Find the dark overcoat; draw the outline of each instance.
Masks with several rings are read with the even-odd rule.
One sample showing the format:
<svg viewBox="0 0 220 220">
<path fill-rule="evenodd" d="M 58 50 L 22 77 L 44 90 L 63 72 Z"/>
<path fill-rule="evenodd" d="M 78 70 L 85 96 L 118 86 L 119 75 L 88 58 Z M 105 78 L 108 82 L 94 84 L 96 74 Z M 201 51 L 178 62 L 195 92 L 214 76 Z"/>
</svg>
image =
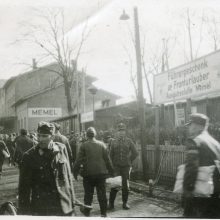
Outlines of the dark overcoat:
<svg viewBox="0 0 220 220">
<path fill-rule="evenodd" d="M 67 154 L 66 149 L 64 145 L 60 143 L 52 142 L 52 148 L 45 151 L 42 151 L 39 146 L 39 144 L 28 151 L 24 154 L 20 169 L 19 188 L 19 213 L 23 215 L 60 215 L 67 215 L 74 212 L 74 207 L 75 197 L 72 180 L 72 176 L 69 162 L 67 158 Z"/>
</svg>

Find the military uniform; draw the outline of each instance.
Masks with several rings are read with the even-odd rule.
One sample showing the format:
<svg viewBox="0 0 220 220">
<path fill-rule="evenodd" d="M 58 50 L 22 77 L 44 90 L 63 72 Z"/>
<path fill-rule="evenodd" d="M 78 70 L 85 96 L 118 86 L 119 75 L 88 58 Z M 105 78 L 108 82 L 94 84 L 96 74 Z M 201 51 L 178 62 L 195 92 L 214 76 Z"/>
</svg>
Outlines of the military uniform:
<svg viewBox="0 0 220 220">
<path fill-rule="evenodd" d="M 114 140 L 113 139 L 110 148 L 110 157 L 112 161 L 114 169 L 114 172 L 115 176 L 121 176 L 122 178 L 122 194 L 123 208 L 128 209 L 127 203 L 128 199 L 129 190 L 128 185 L 129 175 L 132 163 L 132 161 L 136 158 L 138 154 L 134 144 L 132 140 L 130 138 L 126 137 L 119 137 Z M 114 208 L 114 201 L 116 197 L 116 195 L 118 191 L 116 188 L 112 188 L 110 194 L 109 202 L 110 206 L 110 208 Z M 123 124 L 119 124 L 119 130 L 121 129 L 125 129 L 125 125 Z"/>
<path fill-rule="evenodd" d="M 40 149 L 40 143 L 25 153 L 20 167 L 19 188 L 19 214 L 26 215 L 49 216 L 68 216 L 74 214 L 74 207 L 75 197 L 74 193 L 71 173 L 70 166 L 67 156 L 65 145 L 51 141 L 49 145 L 48 149 Z"/>
</svg>

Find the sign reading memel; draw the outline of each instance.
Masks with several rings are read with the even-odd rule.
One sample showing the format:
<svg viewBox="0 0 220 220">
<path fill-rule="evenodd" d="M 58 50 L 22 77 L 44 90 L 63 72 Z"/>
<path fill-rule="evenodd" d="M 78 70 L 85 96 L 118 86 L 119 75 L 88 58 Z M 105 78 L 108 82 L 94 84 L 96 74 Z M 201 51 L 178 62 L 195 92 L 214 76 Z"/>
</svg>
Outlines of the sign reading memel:
<svg viewBox="0 0 220 220">
<path fill-rule="evenodd" d="M 62 109 L 60 108 L 28 108 L 28 116 L 29 118 L 38 117 L 61 117 L 62 115 Z"/>
<path fill-rule="evenodd" d="M 210 54 L 206 56 L 200 58 L 192 62 L 178 67 L 170 70 L 164 73 L 160 74 L 154 76 L 154 104 L 160 104 L 168 102 L 171 102 L 175 100 L 191 98 L 214 93 L 220 91 L 220 51 Z"/>
</svg>

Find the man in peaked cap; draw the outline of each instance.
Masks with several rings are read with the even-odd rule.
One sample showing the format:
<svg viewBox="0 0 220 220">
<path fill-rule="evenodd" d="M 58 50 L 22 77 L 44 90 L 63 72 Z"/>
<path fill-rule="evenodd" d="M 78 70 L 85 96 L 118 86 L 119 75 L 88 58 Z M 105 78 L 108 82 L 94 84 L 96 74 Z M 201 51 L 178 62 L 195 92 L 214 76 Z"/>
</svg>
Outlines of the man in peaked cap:
<svg viewBox="0 0 220 220">
<path fill-rule="evenodd" d="M 39 122 L 37 131 L 39 143 L 34 147 L 25 153 L 22 160 L 21 165 L 19 183 L 19 214 L 24 215 L 49 216 L 69 216 L 74 215 L 74 206 L 75 198 L 72 181 L 70 165 L 68 160 L 65 146 L 61 143 L 53 142 L 52 138 L 53 132 L 53 125 L 46 122 Z"/>
<path fill-rule="evenodd" d="M 74 165 L 74 176 L 76 180 L 80 169 L 80 165 L 83 165 L 83 179 L 84 193 L 85 191 L 84 198 L 84 203 L 87 205 L 91 205 L 93 198 L 94 188 L 96 188 L 98 200 L 99 202 L 101 214 L 102 217 L 106 217 L 107 207 L 107 201 L 106 194 L 105 181 L 108 175 L 109 174 L 113 175 L 113 169 L 111 161 L 108 154 L 107 148 L 103 142 L 96 140 L 95 135 L 96 137 L 96 133 L 95 128 L 91 127 L 87 129 L 86 133 L 88 140 L 84 142 L 80 148 L 76 161 Z M 90 210 L 86 209 L 82 210 L 81 210 L 85 216 L 90 216 Z"/>
<path fill-rule="evenodd" d="M 209 134 L 207 130 L 209 125 L 209 118 L 203 114 L 196 113 L 191 115 L 190 116 L 190 120 L 186 125 L 188 133 L 188 139 L 186 143 L 187 148 L 185 166 L 185 171 L 183 185 L 183 197 L 184 213 L 184 217 L 188 217 L 192 218 L 196 217 L 203 218 L 220 218 L 220 202 L 219 198 L 220 192 L 220 176 L 219 171 L 216 165 L 217 165 L 220 160 L 220 144 Z M 196 197 L 193 193 L 198 172 L 198 168 L 201 166 L 211 166 L 215 164 L 216 168 L 213 173 L 214 193 L 209 198 L 203 197 Z"/>
<path fill-rule="evenodd" d="M 110 150 L 110 157 L 111 157 L 114 168 L 115 174 L 117 176 L 121 176 L 122 178 L 122 195 L 123 209 L 127 210 L 131 208 L 127 204 L 128 200 L 129 189 L 128 185 L 129 175 L 131 167 L 133 161 L 138 155 L 137 151 L 133 142 L 130 138 L 126 137 L 126 127 L 124 123 L 119 123 L 118 126 L 118 136 L 116 139 L 112 140 Z M 114 203 L 118 190 L 119 189 L 113 188 L 112 188 L 110 192 L 109 203 L 109 208 L 110 210 L 114 209 Z"/>
</svg>

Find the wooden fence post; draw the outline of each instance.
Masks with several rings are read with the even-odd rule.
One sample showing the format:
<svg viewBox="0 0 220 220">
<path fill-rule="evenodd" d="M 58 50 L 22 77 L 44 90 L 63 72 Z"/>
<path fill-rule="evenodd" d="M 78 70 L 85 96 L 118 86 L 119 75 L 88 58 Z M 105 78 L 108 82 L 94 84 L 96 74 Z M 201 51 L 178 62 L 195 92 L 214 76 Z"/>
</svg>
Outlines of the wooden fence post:
<svg viewBox="0 0 220 220">
<path fill-rule="evenodd" d="M 159 122 L 159 109 L 158 105 L 155 109 L 155 169 L 154 174 L 155 178 L 156 178 L 158 171 L 160 159 L 160 152 L 159 137 L 159 125 L 160 127 Z"/>
</svg>

